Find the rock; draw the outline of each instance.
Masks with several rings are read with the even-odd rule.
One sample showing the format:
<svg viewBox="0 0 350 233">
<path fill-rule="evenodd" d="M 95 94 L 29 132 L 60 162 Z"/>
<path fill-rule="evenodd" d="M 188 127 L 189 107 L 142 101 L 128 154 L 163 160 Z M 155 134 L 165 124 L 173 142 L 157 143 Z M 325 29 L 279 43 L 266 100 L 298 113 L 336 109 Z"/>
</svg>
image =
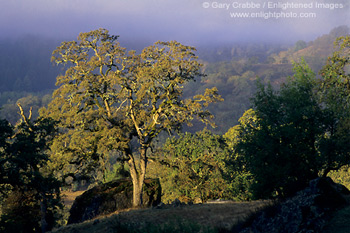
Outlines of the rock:
<svg viewBox="0 0 350 233">
<path fill-rule="evenodd" d="M 334 212 L 348 204 L 350 200 L 350 191 L 348 190 L 342 185 L 334 183 L 331 178 L 328 177 L 324 178 L 319 178 L 312 180 L 307 188 L 297 193 L 296 195 L 268 208 L 255 217 L 250 226 L 240 232 L 246 233 L 269 232 L 273 233 L 284 232 L 288 233 L 305 232 L 321 232 L 326 223 Z"/>
<path fill-rule="evenodd" d="M 345 186 L 338 184 L 334 183 L 331 178 L 327 177 L 328 178 L 319 179 L 317 183 L 316 181 L 316 186 L 319 191 L 320 195 L 318 195 L 315 199 L 315 204 L 323 208 L 337 208 L 349 203 L 349 200 L 350 192 Z"/>
<path fill-rule="evenodd" d="M 132 181 L 128 179 L 122 179 L 99 185 L 85 192 L 76 198 L 70 210 L 70 216 L 68 220 L 68 224 L 77 223 L 82 222 L 97 217 L 97 216 L 109 214 L 116 211 L 132 207 L 132 198 L 133 188 Z M 143 207 L 157 206 L 161 201 L 161 187 L 158 179 L 146 179 L 143 191 Z"/>
</svg>

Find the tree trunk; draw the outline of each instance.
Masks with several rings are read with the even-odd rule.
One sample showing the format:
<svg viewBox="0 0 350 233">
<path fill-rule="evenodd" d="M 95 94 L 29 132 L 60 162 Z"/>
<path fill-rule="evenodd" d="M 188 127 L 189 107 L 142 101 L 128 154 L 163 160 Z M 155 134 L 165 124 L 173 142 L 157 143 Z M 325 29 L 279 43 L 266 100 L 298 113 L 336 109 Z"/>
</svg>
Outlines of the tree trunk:
<svg viewBox="0 0 350 233">
<path fill-rule="evenodd" d="M 135 160 L 132 154 L 129 154 L 129 161 L 128 161 L 130 168 L 130 172 L 132 180 L 133 186 L 133 207 L 141 207 L 143 203 L 142 196 L 142 191 L 144 183 L 146 171 L 147 162 L 147 158 L 146 153 L 147 147 L 143 146 L 141 146 L 140 152 L 140 167 L 138 170 L 136 165 Z"/>
<path fill-rule="evenodd" d="M 133 185 L 133 207 L 141 207 L 143 203 L 142 200 L 142 193 L 143 183 L 140 183 L 140 178 L 139 176 L 137 180 L 132 179 Z"/>
<path fill-rule="evenodd" d="M 328 167 L 323 171 L 322 177 L 327 177 L 328 173 L 332 170 Z"/>
<path fill-rule="evenodd" d="M 46 220 L 46 216 L 47 208 L 45 196 L 44 195 L 46 194 L 43 194 L 42 200 L 40 201 L 40 205 L 41 221 L 41 227 L 42 233 L 45 233 L 47 229 L 48 225 Z"/>
</svg>

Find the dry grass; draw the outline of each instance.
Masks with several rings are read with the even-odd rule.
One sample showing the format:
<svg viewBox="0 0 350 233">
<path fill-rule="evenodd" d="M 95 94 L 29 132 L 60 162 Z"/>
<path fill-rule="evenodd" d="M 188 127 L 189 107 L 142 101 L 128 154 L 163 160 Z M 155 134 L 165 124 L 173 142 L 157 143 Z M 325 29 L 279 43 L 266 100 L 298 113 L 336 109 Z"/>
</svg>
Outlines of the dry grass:
<svg viewBox="0 0 350 233">
<path fill-rule="evenodd" d="M 70 208 L 73 204 L 74 201 L 76 197 L 81 195 L 81 194 L 85 192 L 86 191 L 78 191 L 74 192 L 68 191 L 63 191 L 62 194 L 63 198 L 63 202 L 66 207 Z"/>
<path fill-rule="evenodd" d="M 213 228 L 218 229 L 229 230 L 242 223 L 246 220 L 253 214 L 264 207 L 272 204 L 271 201 L 237 202 L 228 201 L 224 202 L 220 202 L 181 206 L 177 207 L 167 206 L 160 209 L 155 208 L 147 209 L 132 209 L 126 210 L 86 222 L 79 224 L 70 225 L 53 231 L 54 232 L 71 233 L 75 232 L 84 233 L 108 233 L 117 232 L 116 227 L 121 224 L 126 225 L 135 229 L 142 229 L 148 225 L 159 226 L 185 222 L 198 225 L 206 229 Z"/>
</svg>

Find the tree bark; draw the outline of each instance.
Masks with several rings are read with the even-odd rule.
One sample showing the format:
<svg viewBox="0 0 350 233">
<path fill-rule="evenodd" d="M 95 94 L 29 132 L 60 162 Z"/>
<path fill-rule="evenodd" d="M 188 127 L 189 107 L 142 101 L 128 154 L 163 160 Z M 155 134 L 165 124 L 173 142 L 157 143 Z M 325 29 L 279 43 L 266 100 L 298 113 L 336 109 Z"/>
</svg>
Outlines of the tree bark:
<svg viewBox="0 0 350 233">
<path fill-rule="evenodd" d="M 129 159 L 128 163 L 129 163 L 131 177 L 133 185 L 133 207 L 141 207 L 143 203 L 142 196 L 142 192 L 145 178 L 147 162 L 147 158 L 146 153 L 147 147 L 145 146 L 141 146 L 140 152 L 140 169 L 137 169 L 136 163 L 134 158 L 132 154 L 129 154 Z"/>
</svg>

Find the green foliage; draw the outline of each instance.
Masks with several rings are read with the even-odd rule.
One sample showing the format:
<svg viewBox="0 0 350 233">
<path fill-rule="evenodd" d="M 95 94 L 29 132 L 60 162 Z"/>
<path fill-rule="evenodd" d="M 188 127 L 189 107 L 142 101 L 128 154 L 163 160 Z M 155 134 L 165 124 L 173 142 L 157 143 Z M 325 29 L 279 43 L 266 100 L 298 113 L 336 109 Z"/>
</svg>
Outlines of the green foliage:
<svg viewBox="0 0 350 233">
<path fill-rule="evenodd" d="M 25 233 L 34 232 L 40 232 L 40 208 L 39 204 L 35 199 L 35 194 L 31 192 L 26 192 L 12 191 L 8 196 L 5 201 L 3 205 L 3 213 L 0 220 L 1 227 L 0 228 L 1 232 L 21 232 Z"/>
<path fill-rule="evenodd" d="M 334 182 L 344 185 L 346 188 L 350 190 L 350 166 L 348 165 L 346 165 L 337 170 L 333 170 L 328 173 L 328 176 L 331 177 Z"/>
<path fill-rule="evenodd" d="M 21 107 L 20 109 L 24 120 L 13 128 L 7 121 L 2 120 L 0 126 L 2 133 L 0 140 L 0 190 L 5 198 L 3 205 L 2 214 L 0 220 L 0 231 L 5 232 L 41 232 L 52 228 L 59 217 L 60 208 L 61 208 L 59 192 L 60 183 L 55 179 L 46 167 L 48 159 L 47 152 L 49 144 L 55 134 L 55 122 L 50 119 L 41 118 L 33 122 L 24 116 Z"/>
<path fill-rule="evenodd" d="M 257 118 L 255 113 L 253 109 L 248 109 L 239 120 L 240 124 L 233 127 L 228 130 L 223 136 L 229 148 L 232 152 L 230 161 L 230 165 L 232 169 L 230 188 L 232 190 L 232 194 L 235 199 L 242 200 L 250 200 L 253 198 L 251 190 L 251 186 L 253 182 L 253 178 L 251 172 L 248 170 L 246 158 L 236 149 L 240 141 L 240 135 L 242 132 L 241 130 L 245 129 L 249 126 L 253 126 L 257 124 Z"/>
<path fill-rule="evenodd" d="M 349 52 L 350 46 L 350 36 L 345 37 L 341 37 L 336 40 L 335 45 L 337 49 L 333 54 L 328 60 L 327 63 L 319 73 L 323 76 L 322 89 L 323 93 L 325 102 L 336 112 L 340 114 L 341 111 L 346 110 L 343 114 L 345 115 L 348 114 L 350 93 L 350 72 L 349 68 L 350 58 Z"/>
<path fill-rule="evenodd" d="M 110 166 L 110 168 L 105 170 L 104 175 L 103 182 L 106 183 L 107 183 L 114 180 L 130 177 L 130 174 L 129 169 L 125 163 L 121 163 L 117 162 Z"/>
<path fill-rule="evenodd" d="M 321 98 L 324 103 L 329 115 L 328 128 L 327 133 L 323 139 L 322 144 L 320 149 L 324 159 L 324 166 L 325 174 L 331 170 L 336 170 L 348 163 L 350 156 L 350 136 L 349 132 L 350 128 L 350 52 L 350 36 L 338 38 L 335 44 L 337 49 L 329 59 L 327 63 L 320 72 L 323 78 L 321 82 L 320 92 Z"/>
<path fill-rule="evenodd" d="M 206 129 L 194 134 L 189 133 L 181 134 L 177 137 L 169 138 L 159 153 L 161 154 L 160 163 L 153 167 L 153 176 L 160 177 L 163 193 L 162 202 L 168 202 L 177 198 L 184 202 L 192 201 L 198 201 L 205 202 L 210 199 L 224 198 L 231 197 L 228 188 L 229 181 L 227 179 L 230 172 L 227 162 L 229 158 L 229 151 L 222 137 L 214 134 Z"/>
<path fill-rule="evenodd" d="M 251 187 L 254 198 L 269 198 L 276 195 L 281 197 L 290 195 L 297 190 L 305 186 L 309 180 L 317 177 L 320 167 L 318 161 L 319 154 L 317 150 L 317 139 L 323 135 L 324 116 L 323 112 L 318 103 L 314 93 L 315 81 L 315 75 L 304 62 L 295 65 L 295 73 L 294 77 L 281 87 L 279 92 L 274 91 L 270 86 L 266 88 L 260 84 L 257 92 L 252 100 L 254 108 L 254 112 L 255 116 L 240 122 L 239 137 L 235 152 L 244 157 L 245 162 L 247 166 L 247 170 L 251 172 L 254 182 Z"/>
<path fill-rule="evenodd" d="M 6 158 L 10 152 L 11 149 L 10 146 L 9 140 L 13 134 L 14 134 L 12 125 L 7 121 L 2 119 L 0 119 L 0 133 L 1 131 L 0 138 L 0 194 L 2 198 L 0 199 L 0 203 L 1 205 L 3 199 L 11 188 L 11 186 L 5 181 L 7 180 L 5 176 L 6 172 Z"/>
</svg>

